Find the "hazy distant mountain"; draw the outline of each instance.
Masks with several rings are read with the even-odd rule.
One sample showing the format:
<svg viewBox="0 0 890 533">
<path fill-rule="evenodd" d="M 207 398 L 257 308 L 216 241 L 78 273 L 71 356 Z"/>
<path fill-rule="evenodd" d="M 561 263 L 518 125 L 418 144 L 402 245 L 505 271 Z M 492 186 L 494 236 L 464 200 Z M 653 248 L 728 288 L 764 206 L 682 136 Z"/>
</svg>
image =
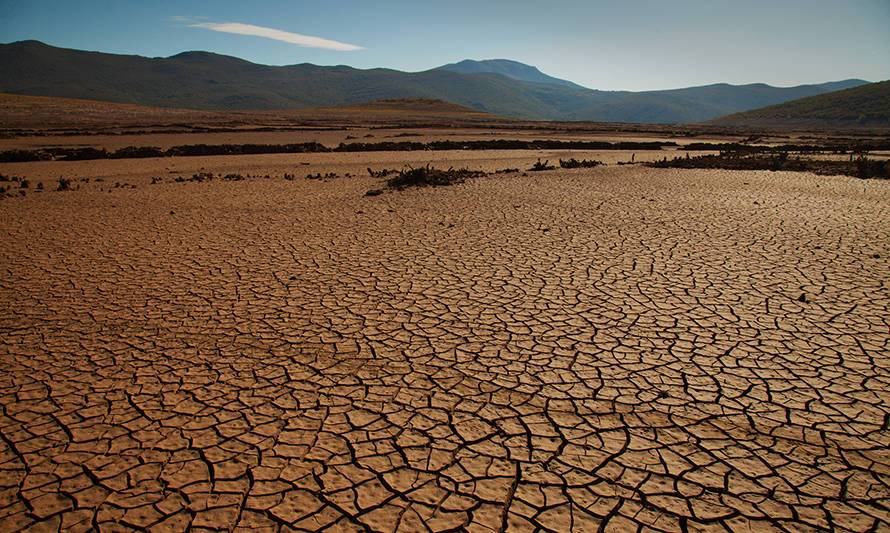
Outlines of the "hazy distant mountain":
<svg viewBox="0 0 890 533">
<path fill-rule="evenodd" d="M 719 84 L 668 90 L 626 93 L 603 107 L 580 110 L 580 114 L 595 114 L 604 120 L 652 123 L 699 122 L 731 113 L 767 106 L 805 97 L 857 86 L 868 83 L 864 80 L 852 79 L 813 85 L 803 85 L 792 87 L 776 87 L 764 84 L 751 84 L 741 85 Z"/>
<path fill-rule="evenodd" d="M 444 65 L 435 70 L 444 70 L 466 74 L 477 74 L 481 73 L 500 74 L 512 79 L 523 81 L 558 85 L 578 89 L 587 89 L 573 82 L 553 77 L 543 73 L 538 68 L 515 61 L 504 59 L 496 59 L 476 61 L 467 59 L 459 62 Z"/>
<path fill-rule="evenodd" d="M 669 123 L 695 122 L 865 83 L 862 79 L 781 89 L 761 84 L 738 86 L 722 84 L 673 90 L 641 92 L 599 91 L 561 83 L 522 80 L 513 76 L 529 76 L 534 67 L 510 67 L 511 75 L 490 72 L 462 73 L 444 67 L 414 74 L 390 69 L 357 69 L 345 66 L 328 67 L 305 64 L 286 66 L 259 65 L 233 57 L 205 52 L 187 52 L 161 59 L 56 48 L 36 41 L 23 41 L 0 46 L 0 92 L 34 95 L 70 97 L 157 106 L 202 109 L 273 109 L 348 105 L 383 99 L 406 98 L 440 99 L 501 116 L 534 119 Z"/>
<path fill-rule="evenodd" d="M 761 127 L 782 126 L 833 127 L 890 127 L 890 80 L 791 101 L 776 105 L 723 117 L 713 121 L 718 124 Z"/>
</svg>

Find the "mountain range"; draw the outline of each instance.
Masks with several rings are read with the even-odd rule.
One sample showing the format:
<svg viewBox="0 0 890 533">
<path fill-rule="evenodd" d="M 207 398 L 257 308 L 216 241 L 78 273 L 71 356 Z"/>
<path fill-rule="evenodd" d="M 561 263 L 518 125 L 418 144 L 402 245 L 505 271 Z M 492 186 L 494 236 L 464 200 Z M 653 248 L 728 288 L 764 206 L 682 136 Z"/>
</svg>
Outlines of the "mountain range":
<svg viewBox="0 0 890 533">
<path fill-rule="evenodd" d="M 783 88 L 760 84 L 740 85 L 718 84 L 678 89 L 639 92 L 595 90 L 546 75 L 534 67 L 509 60 L 463 61 L 420 72 L 404 72 L 385 68 L 359 69 L 346 66 L 319 66 L 305 63 L 287 66 L 269 66 L 208 52 L 184 52 L 164 59 L 57 48 L 34 40 L 0 44 L 0 92 L 88 99 L 155 106 L 201 109 L 280 109 L 348 105 L 383 99 L 422 98 L 443 100 L 501 116 L 529 119 L 646 123 L 681 123 L 700 122 L 735 113 L 867 84 L 859 79 Z"/>
</svg>

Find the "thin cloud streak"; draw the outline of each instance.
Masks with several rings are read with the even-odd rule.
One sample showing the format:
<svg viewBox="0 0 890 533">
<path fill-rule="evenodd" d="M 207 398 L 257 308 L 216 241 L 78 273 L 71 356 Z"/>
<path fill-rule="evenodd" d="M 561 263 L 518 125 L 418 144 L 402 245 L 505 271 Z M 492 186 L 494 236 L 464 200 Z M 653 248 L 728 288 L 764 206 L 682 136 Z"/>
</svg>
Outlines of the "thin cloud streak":
<svg viewBox="0 0 890 533">
<path fill-rule="evenodd" d="M 261 37 L 280 41 L 305 47 L 318 48 L 339 51 L 348 51 L 363 50 L 363 47 L 337 41 L 270 28 L 241 23 L 228 22 L 226 23 L 202 23 L 190 24 L 189 27 L 206 29 L 219 32 Z"/>
</svg>

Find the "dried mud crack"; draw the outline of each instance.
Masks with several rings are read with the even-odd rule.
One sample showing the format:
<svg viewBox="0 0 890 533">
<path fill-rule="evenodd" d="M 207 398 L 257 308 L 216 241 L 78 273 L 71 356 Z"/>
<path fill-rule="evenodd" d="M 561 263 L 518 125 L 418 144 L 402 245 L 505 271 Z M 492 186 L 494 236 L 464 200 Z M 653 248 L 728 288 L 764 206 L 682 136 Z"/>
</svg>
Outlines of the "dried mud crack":
<svg viewBox="0 0 890 533">
<path fill-rule="evenodd" d="M 33 195 L 0 204 L 0 531 L 223 529 L 385 531 L 637 531 L 873 531 L 890 529 L 890 206 L 890 183 L 806 174 L 606 167 L 483 177 L 445 188 L 417 188 L 365 199 L 384 179 L 210 181 L 115 190 Z"/>
</svg>

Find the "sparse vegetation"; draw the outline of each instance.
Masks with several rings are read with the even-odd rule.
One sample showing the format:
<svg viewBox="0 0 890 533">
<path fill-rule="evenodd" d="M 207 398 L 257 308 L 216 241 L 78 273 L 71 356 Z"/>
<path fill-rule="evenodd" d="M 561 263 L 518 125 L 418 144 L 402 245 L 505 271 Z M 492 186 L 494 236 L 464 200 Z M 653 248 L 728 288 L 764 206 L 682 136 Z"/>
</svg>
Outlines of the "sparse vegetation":
<svg viewBox="0 0 890 533">
<path fill-rule="evenodd" d="M 386 169 L 386 168 L 376 171 L 370 168 L 366 168 L 370 176 L 376 178 L 383 178 L 396 173 L 399 171 L 392 169 Z"/>
<path fill-rule="evenodd" d="M 65 161 L 77 161 L 103 159 L 109 158 L 113 155 L 103 148 L 84 147 L 80 148 L 56 148 L 52 149 L 53 159 Z"/>
<path fill-rule="evenodd" d="M 267 179 L 271 178 L 270 174 L 260 175 L 242 174 L 238 173 L 218 174 L 206 171 L 202 171 L 192 175 L 191 177 L 187 178 L 183 176 L 177 176 L 173 181 L 177 183 L 194 182 L 207 182 L 219 179 L 223 181 L 242 181 L 248 179 L 262 178 Z M 163 182 L 162 178 L 157 178 L 157 183 Z M 153 178 L 152 183 L 156 183 Z M 288 174 L 285 174 L 287 180 Z"/>
<path fill-rule="evenodd" d="M 486 175 L 484 171 L 472 170 L 465 168 L 458 169 L 450 168 L 446 170 L 437 169 L 428 165 L 427 166 L 416 168 L 410 168 L 401 171 L 396 175 L 388 179 L 386 183 L 387 187 L 397 190 L 401 190 L 411 187 L 436 187 L 447 186 L 462 183 L 468 179 Z"/>
<path fill-rule="evenodd" d="M 870 159 L 864 154 L 860 154 L 854 161 L 856 172 L 856 177 L 863 179 L 879 178 L 882 179 L 890 179 L 890 160 L 878 160 Z"/>
<path fill-rule="evenodd" d="M 303 153 L 326 152 L 331 150 L 320 143 L 312 142 L 279 145 L 261 144 L 234 144 L 212 145 L 201 144 L 176 146 L 165 151 L 164 156 L 200 156 L 268 154 L 281 153 Z"/>
<path fill-rule="evenodd" d="M 496 150 L 546 150 L 550 149 L 609 150 L 655 150 L 678 145 L 671 141 L 648 142 L 620 142 L 612 143 L 600 141 L 516 140 L 495 139 L 460 141 L 444 140 L 427 142 L 387 141 L 372 143 L 342 143 L 333 149 L 316 142 L 277 145 L 267 144 L 232 144 L 212 145 L 200 144 L 175 146 L 166 150 L 155 147 L 125 147 L 112 152 L 102 149 L 89 147 L 77 148 L 49 147 L 37 150 L 13 150 L 0 152 L 0 162 L 26 162 L 44 160 L 63 160 L 67 161 L 82 160 L 201 156 L 304 153 L 388 151 Z"/>
<path fill-rule="evenodd" d="M 315 180 L 332 179 L 337 178 L 340 176 L 336 173 L 331 172 L 323 174 L 319 172 L 314 174 L 310 173 L 306 175 L 306 179 L 311 180 Z"/>
<path fill-rule="evenodd" d="M 560 159 L 559 162 L 561 168 L 569 169 L 582 168 L 591 168 L 602 165 L 604 164 L 601 161 L 584 159 L 578 160 L 574 158 L 570 158 L 572 159 L 564 160 Z"/>
<path fill-rule="evenodd" d="M 56 191 L 68 191 L 72 190 L 72 181 L 67 178 L 62 178 L 60 177 L 57 182 L 57 186 Z"/>
<path fill-rule="evenodd" d="M 864 154 L 851 161 L 845 161 L 810 159 L 789 156 L 788 152 L 773 154 L 745 154 L 727 152 L 717 155 L 687 156 L 647 163 L 648 166 L 659 168 L 679 168 L 692 169 L 696 168 L 738 170 L 793 171 L 811 172 L 822 175 L 847 175 L 865 179 L 872 178 L 890 178 L 890 161 L 870 159 Z"/>
<path fill-rule="evenodd" d="M 115 159 L 134 158 L 141 158 L 164 157 L 165 153 L 162 149 L 155 147 L 139 147 L 132 146 L 128 147 L 122 148 L 112 153 L 110 157 Z"/>
<path fill-rule="evenodd" d="M 687 151 L 709 151 L 751 153 L 777 153 L 790 152 L 806 154 L 827 153 L 838 154 L 857 153 L 880 150 L 890 150 L 890 142 L 871 141 L 867 142 L 861 141 L 849 141 L 847 142 L 835 142 L 827 144 L 785 144 L 772 146 L 741 143 L 719 143 L 699 142 L 689 143 L 678 148 Z"/>
<path fill-rule="evenodd" d="M 543 171 L 554 170 L 556 167 L 552 165 L 549 165 L 549 160 L 545 160 L 543 163 L 539 158 L 536 163 L 534 163 L 532 167 L 527 170 L 532 171 Z"/>
<path fill-rule="evenodd" d="M 0 151 L 0 162 L 6 163 L 13 162 L 27 162 L 38 161 L 44 159 L 52 159 L 52 156 L 44 151 L 40 150 L 17 150 Z"/>
<path fill-rule="evenodd" d="M 664 147 L 677 146 L 677 143 L 670 141 L 646 142 L 619 142 L 613 143 L 601 141 L 522 140 L 495 139 L 491 140 L 470 140 L 464 141 L 444 140 L 425 142 L 414 142 L 408 141 L 398 142 L 386 141 L 374 143 L 342 143 L 332 151 L 339 152 L 392 151 L 409 151 L 478 150 L 567 150 L 571 149 L 584 150 L 659 150 Z"/>
<path fill-rule="evenodd" d="M 191 180 L 193 181 L 200 182 L 213 180 L 215 176 L 214 173 L 204 171 L 193 174 Z"/>
<path fill-rule="evenodd" d="M 740 143 L 721 143 L 699 142 L 693 142 L 680 147 L 680 149 L 687 151 L 719 151 L 748 152 L 754 152 L 765 151 L 766 147 Z"/>
</svg>

